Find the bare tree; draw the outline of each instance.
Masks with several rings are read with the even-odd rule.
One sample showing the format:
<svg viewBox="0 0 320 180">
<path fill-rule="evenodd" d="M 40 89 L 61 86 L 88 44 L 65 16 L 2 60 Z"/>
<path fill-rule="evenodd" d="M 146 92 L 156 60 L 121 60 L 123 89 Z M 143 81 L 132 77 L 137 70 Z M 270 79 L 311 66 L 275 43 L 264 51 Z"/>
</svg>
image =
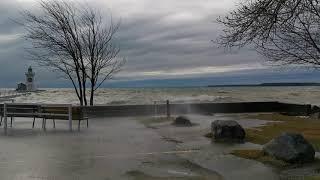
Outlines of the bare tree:
<svg viewBox="0 0 320 180">
<path fill-rule="evenodd" d="M 36 14 L 29 11 L 21 12 L 24 18 L 24 22 L 27 32 L 26 38 L 32 42 L 34 50 L 31 50 L 30 53 L 40 65 L 48 67 L 56 71 L 62 72 L 65 77 L 71 81 L 81 105 L 88 105 L 87 94 L 87 86 L 90 86 L 90 105 L 94 104 L 94 93 L 105 81 L 120 70 L 125 61 L 117 57 L 120 50 L 115 44 L 115 35 L 119 27 L 119 23 L 113 23 L 112 18 L 109 22 L 104 20 L 100 12 L 91 8 L 61 0 L 43 1 L 39 1 L 43 13 Z"/>
<path fill-rule="evenodd" d="M 227 16 L 218 18 L 218 22 L 224 25 L 224 33 L 218 39 L 218 43 L 228 48 L 237 47 L 242 47 L 246 45 L 253 44 L 258 52 L 267 57 L 270 61 L 282 64 L 304 64 L 316 66 L 320 65 L 320 5 L 318 0 L 246 0 L 239 4 L 237 9 L 229 13 Z"/>
<path fill-rule="evenodd" d="M 112 75 L 118 72 L 121 68 L 125 61 L 122 59 L 117 58 L 120 49 L 112 43 L 113 38 L 119 27 L 119 23 L 114 25 L 112 19 L 108 29 L 104 28 L 102 18 L 99 14 L 92 9 L 87 9 L 81 19 L 86 29 L 81 37 L 85 47 L 84 51 L 86 58 L 87 65 L 86 74 L 90 82 L 90 105 L 93 105 L 94 101 L 94 92 L 102 85 L 104 81 L 112 77 Z"/>
</svg>

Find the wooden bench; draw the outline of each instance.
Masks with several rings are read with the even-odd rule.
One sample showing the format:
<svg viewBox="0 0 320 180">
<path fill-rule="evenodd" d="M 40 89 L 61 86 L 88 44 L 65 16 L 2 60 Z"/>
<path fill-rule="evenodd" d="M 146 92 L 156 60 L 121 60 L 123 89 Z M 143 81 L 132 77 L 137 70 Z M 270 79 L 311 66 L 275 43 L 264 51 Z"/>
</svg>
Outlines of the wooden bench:
<svg viewBox="0 0 320 180">
<path fill-rule="evenodd" d="M 69 104 L 30 104 L 6 103 L 4 104 L 0 104 L 0 113 L 1 117 L 0 126 L 2 125 L 3 119 L 5 120 L 4 124 L 5 132 L 7 127 L 7 117 L 11 118 L 11 128 L 12 126 L 12 119 L 15 117 L 29 117 L 33 118 L 32 128 L 33 128 L 37 117 L 42 119 L 42 127 L 45 131 L 46 127 L 46 119 L 52 119 L 54 128 L 55 128 L 55 120 L 69 120 L 69 127 L 72 131 L 72 120 L 79 120 L 78 127 L 80 131 L 80 124 L 82 120 L 86 120 L 88 128 L 88 118 L 83 107 L 73 107 Z"/>
<path fill-rule="evenodd" d="M 69 120 L 69 108 L 68 106 L 60 105 L 55 105 L 49 104 L 47 105 L 41 105 L 41 118 L 43 118 L 44 122 L 44 129 L 45 127 L 47 118 L 48 119 L 52 119 L 53 121 L 53 125 L 55 128 L 55 120 Z M 89 125 L 89 119 L 85 110 L 83 107 L 72 107 L 72 109 L 71 116 L 72 120 L 78 120 L 78 128 L 80 131 L 80 127 L 81 121 L 85 120 L 86 122 L 87 128 Z"/>
<path fill-rule="evenodd" d="M 13 104 L 9 103 L 11 104 L 6 104 L 6 116 L 10 118 L 11 118 L 11 128 L 12 126 L 13 121 L 12 123 L 14 117 L 30 117 L 34 119 L 34 120 L 39 117 L 40 109 L 40 105 L 36 104 L 16 104 L 18 103 Z M 1 117 L 0 126 L 1 126 L 3 121 L 4 115 L 4 104 L 0 104 L 0 111 Z"/>
</svg>

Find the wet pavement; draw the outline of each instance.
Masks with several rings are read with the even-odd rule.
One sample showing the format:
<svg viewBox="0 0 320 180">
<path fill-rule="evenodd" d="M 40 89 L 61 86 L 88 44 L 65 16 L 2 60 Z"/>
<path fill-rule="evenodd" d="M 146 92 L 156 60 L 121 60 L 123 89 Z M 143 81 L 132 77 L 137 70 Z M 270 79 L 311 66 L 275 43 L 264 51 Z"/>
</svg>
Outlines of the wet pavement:
<svg viewBox="0 0 320 180">
<path fill-rule="evenodd" d="M 178 142 L 182 142 L 177 145 L 176 150 L 196 149 L 200 151 L 187 154 L 179 154 L 179 156 L 201 166 L 202 167 L 216 172 L 224 178 L 222 179 L 231 180 L 247 180 L 251 179 L 260 180 L 275 180 L 279 179 L 278 172 L 274 169 L 256 161 L 244 159 L 229 154 L 231 151 L 237 149 L 261 149 L 262 146 L 246 142 L 242 144 L 234 143 L 216 143 L 205 137 L 203 135 L 210 132 L 210 125 L 213 120 L 236 120 L 245 128 L 252 128 L 260 126 L 268 122 L 269 121 L 264 121 L 249 119 L 243 119 L 243 114 L 237 114 L 229 115 L 217 114 L 213 116 L 189 115 L 189 117 L 193 122 L 198 123 L 198 125 L 190 128 L 181 128 L 170 125 L 170 123 L 164 123 L 156 125 L 157 129 L 156 130 L 160 135 L 164 136 L 168 139 L 174 139 Z"/>
<path fill-rule="evenodd" d="M 247 160 L 230 155 L 229 152 L 234 149 L 253 147 L 260 148 L 260 146 L 248 143 L 242 144 L 216 144 L 202 136 L 209 131 L 211 121 L 217 119 L 237 119 L 237 116 L 216 115 L 212 116 L 195 116 L 190 116 L 193 122 L 199 125 L 189 128 L 175 127 L 168 123 L 153 124 L 154 128 L 146 127 L 136 118 L 98 118 L 90 120 L 90 126 L 87 130 L 84 122 L 80 131 L 68 132 L 68 121 L 56 121 L 56 129 L 52 129 L 52 123 L 48 121 L 46 133 L 41 128 L 40 120 L 36 123 L 36 128 L 32 130 L 32 119 L 16 119 L 13 128 L 9 130 L 9 136 L 3 136 L 3 129 L 0 130 L 0 142 L 1 146 L 0 157 L 0 180 L 32 180 L 37 179 L 82 180 L 130 179 L 228 179 L 278 179 L 277 173 L 272 169 L 258 162 Z M 240 124 L 246 127 L 253 127 L 261 125 L 262 121 L 240 120 Z M 74 129 L 76 126 L 76 122 L 74 122 Z"/>
</svg>

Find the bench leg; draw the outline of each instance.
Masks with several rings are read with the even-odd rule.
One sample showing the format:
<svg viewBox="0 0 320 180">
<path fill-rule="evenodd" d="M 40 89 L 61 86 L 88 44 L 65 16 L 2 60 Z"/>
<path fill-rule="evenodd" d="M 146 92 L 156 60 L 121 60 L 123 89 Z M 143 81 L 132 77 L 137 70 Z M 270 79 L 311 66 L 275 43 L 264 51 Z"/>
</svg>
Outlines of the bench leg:
<svg viewBox="0 0 320 180">
<path fill-rule="evenodd" d="M 86 119 L 87 121 L 87 129 L 89 126 L 88 118 Z"/>
<path fill-rule="evenodd" d="M 46 130 L 46 118 L 43 118 L 42 123 L 42 127 L 45 132 Z"/>
<path fill-rule="evenodd" d="M 55 119 L 53 119 L 53 128 L 55 128 L 56 127 L 55 123 Z"/>
<path fill-rule="evenodd" d="M 0 126 L 2 126 L 3 116 L 1 116 Z"/>
<path fill-rule="evenodd" d="M 35 118 L 36 120 L 35 116 L 33 120 L 32 128 L 34 128 L 35 122 Z"/>
<path fill-rule="evenodd" d="M 13 117 L 11 117 L 10 127 L 12 128 L 13 122 Z"/>
<path fill-rule="evenodd" d="M 80 126 L 81 120 L 79 120 L 78 123 L 78 131 L 80 131 Z"/>
<path fill-rule="evenodd" d="M 44 131 L 46 131 L 46 119 L 44 119 Z"/>
</svg>

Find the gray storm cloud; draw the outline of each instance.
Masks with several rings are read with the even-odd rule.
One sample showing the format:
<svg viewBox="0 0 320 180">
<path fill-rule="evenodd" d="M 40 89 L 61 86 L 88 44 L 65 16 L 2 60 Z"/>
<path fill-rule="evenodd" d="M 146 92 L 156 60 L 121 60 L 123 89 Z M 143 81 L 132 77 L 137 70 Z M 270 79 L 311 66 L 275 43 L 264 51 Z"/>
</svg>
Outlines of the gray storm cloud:
<svg viewBox="0 0 320 180">
<path fill-rule="evenodd" d="M 108 19 L 111 14 L 114 20 L 121 19 L 121 27 L 117 35 L 117 39 L 121 50 L 121 56 L 126 57 L 128 62 L 118 77 L 122 79 L 141 78 L 145 78 L 180 77 L 214 73 L 237 71 L 240 69 L 255 69 L 263 67 L 259 63 L 259 57 L 254 51 L 247 49 L 232 53 L 227 53 L 222 49 L 218 48 L 211 40 L 214 40 L 221 31 L 221 27 L 215 23 L 216 17 L 225 13 L 230 9 L 234 7 L 236 0 L 191 0 L 186 1 L 174 0 L 164 0 L 160 1 L 148 0 L 110 0 L 106 1 L 100 0 L 86 0 L 84 4 L 99 8 Z M 36 0 L 2 0 L 0 3 L 0 76 L 7 76 L 6 83 L 1 77 L 0 81 L 2 84 L 13 85 L 23 77 L 23 73 L 26 67 L 34 63 L 27 58 L 24 48 L 30 44 L 23 39 L 24 30 L 11 20 L 19 18 L 19 11 L 26 9 L 38 12 Z M 41 74 L 41 80 L 46 81 L 53 81 L 56 77 L 55 73 L 50 73 L 45 69 L 39 68 L 37 73 Z"/>
</svg>

